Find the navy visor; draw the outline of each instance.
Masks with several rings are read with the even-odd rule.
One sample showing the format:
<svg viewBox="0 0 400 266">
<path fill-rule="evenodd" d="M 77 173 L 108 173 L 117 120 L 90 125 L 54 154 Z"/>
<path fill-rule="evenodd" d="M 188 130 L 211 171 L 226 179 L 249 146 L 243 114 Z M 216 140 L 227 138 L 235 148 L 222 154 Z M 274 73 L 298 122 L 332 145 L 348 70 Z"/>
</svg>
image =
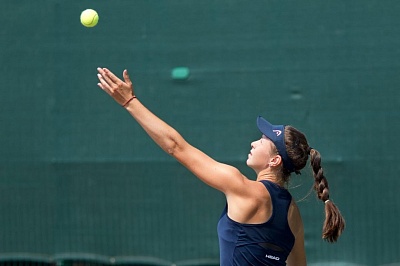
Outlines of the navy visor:
<svg viewBox="0 0 400 266">
<path fill-rule="evenodd" d="M 292 162 L 287 153 L 286 148 L 284 137 L 284 130 L 285 126 L 283 125 L 273 125 L 263 118 L 264 117 L 259 116 L 257 119 L 257 125 L 260 131 L 269 139 L 274 143 L 277 149 L 279 154 L 282 158 L 284 167 L 291 172 L 294 172 L 295 170 L 294 166 Z"/>
</svg>

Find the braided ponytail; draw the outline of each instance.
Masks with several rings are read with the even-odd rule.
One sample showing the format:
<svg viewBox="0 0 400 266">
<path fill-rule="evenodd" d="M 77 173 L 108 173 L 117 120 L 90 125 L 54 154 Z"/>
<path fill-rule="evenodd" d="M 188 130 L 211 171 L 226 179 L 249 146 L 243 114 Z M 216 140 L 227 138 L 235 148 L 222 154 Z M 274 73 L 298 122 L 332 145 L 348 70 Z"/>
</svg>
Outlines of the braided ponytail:
<svg viewBox="0 0 400 266">
<path fill-rule="evenodd" d="M 322 238 L 330 242 L 336 242 L 338 238 L 341 234 L 345 227 L 345 221 L 336 205 L 331 201 L 329 199 L 329 189 L 328 182 L 324 174 L 323 169 L 321 166 L 321 157 L 319 152 L 309 146 L 305 135 L 294 127 L 290 126 L 285 126 L 285 143 L 287 152 L 295 168 L 295 173 L 300 173 L 300 170 L 304 168 L 307 163 L 309 156 L 314 178 L 314 183 L 313 187 L 316 192 L 319 199 L 325 203 L 325 220 L 323 226 Z M 286 183 L 290 177 L 290 171 L 283 169 L 283 179 Z"/>
<path fill-rule="evenodd" d="M 345 221 L 336 205 L 331 201 L 329 199 L 329 189 L 328 182 L 324 174 L 323 169 L 321 166 L 321 157 L 319 152 L 315 149 L 309 148 L 309 152 L 311 156 L 310 161 L 313 172 L 314 180 L 314 189 L 316 192 L 319 199 L 325 203 L 325 220 L 323 225 L 323 229 L 322 238 L 330 242 L 336 242 L 338 238 L 341 234 L 345 227 Z"/>
</svg>

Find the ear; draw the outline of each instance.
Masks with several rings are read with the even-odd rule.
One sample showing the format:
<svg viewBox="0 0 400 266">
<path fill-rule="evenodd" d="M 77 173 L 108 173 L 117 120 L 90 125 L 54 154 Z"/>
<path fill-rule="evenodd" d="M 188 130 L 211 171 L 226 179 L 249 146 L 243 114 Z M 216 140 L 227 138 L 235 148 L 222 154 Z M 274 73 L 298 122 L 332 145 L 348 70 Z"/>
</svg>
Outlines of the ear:
<svg viewBox="0 0 400 266">
<path fill-rule="evenodd" d="M 275 167 L 279 166 L 282 162 L 282 157 L 279 155 L 274 155 L 274 156 L 270 158 L 269 165 L 271 167 Z"/>
</svg>

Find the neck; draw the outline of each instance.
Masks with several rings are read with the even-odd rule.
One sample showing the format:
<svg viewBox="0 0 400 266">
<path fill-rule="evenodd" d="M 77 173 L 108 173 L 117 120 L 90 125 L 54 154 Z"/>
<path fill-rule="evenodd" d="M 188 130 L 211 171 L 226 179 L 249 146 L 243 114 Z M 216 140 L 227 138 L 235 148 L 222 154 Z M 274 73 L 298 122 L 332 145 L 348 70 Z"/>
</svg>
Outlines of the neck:
<svg viewBox="0 0 400 266">
<path fill-rule="evenodd" d="M 283 187 L 284 185 L 283 179 L 279 177 L 279 176 L 272 172 L 267 169 L 265 169 L 257 174 L 257 181 L 266 180 L 270 181 L 274 183 L 278 184 L 278 185 Z"/>
</svg>

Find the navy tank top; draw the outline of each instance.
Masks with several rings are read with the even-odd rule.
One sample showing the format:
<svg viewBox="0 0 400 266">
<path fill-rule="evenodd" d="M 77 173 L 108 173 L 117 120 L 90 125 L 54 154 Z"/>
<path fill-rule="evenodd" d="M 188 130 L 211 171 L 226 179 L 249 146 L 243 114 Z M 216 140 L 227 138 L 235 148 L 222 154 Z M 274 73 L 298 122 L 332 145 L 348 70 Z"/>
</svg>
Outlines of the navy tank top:
<svg viewBox="0 0 400 266">
<path fill-rule="evenodd" d="M 220 256 L 220 266 L 258 266 L 262 265 L 275 266 L 286 265 L 286 260 L 294 245 L 295 237 L 291 231 L 287 220 L 287 216 L 292 197 L 288 191 L 272 182 L 264 180 L 262 182 L 271 195 L 273 209 L 271 217 L 267 222 L 260 224 L 244 224 L 236 222 L 229 218 L 227 214 L 228 206 L 227 204 L 219 220 L 217 229 L 219 238 Z"/>
</svg>

